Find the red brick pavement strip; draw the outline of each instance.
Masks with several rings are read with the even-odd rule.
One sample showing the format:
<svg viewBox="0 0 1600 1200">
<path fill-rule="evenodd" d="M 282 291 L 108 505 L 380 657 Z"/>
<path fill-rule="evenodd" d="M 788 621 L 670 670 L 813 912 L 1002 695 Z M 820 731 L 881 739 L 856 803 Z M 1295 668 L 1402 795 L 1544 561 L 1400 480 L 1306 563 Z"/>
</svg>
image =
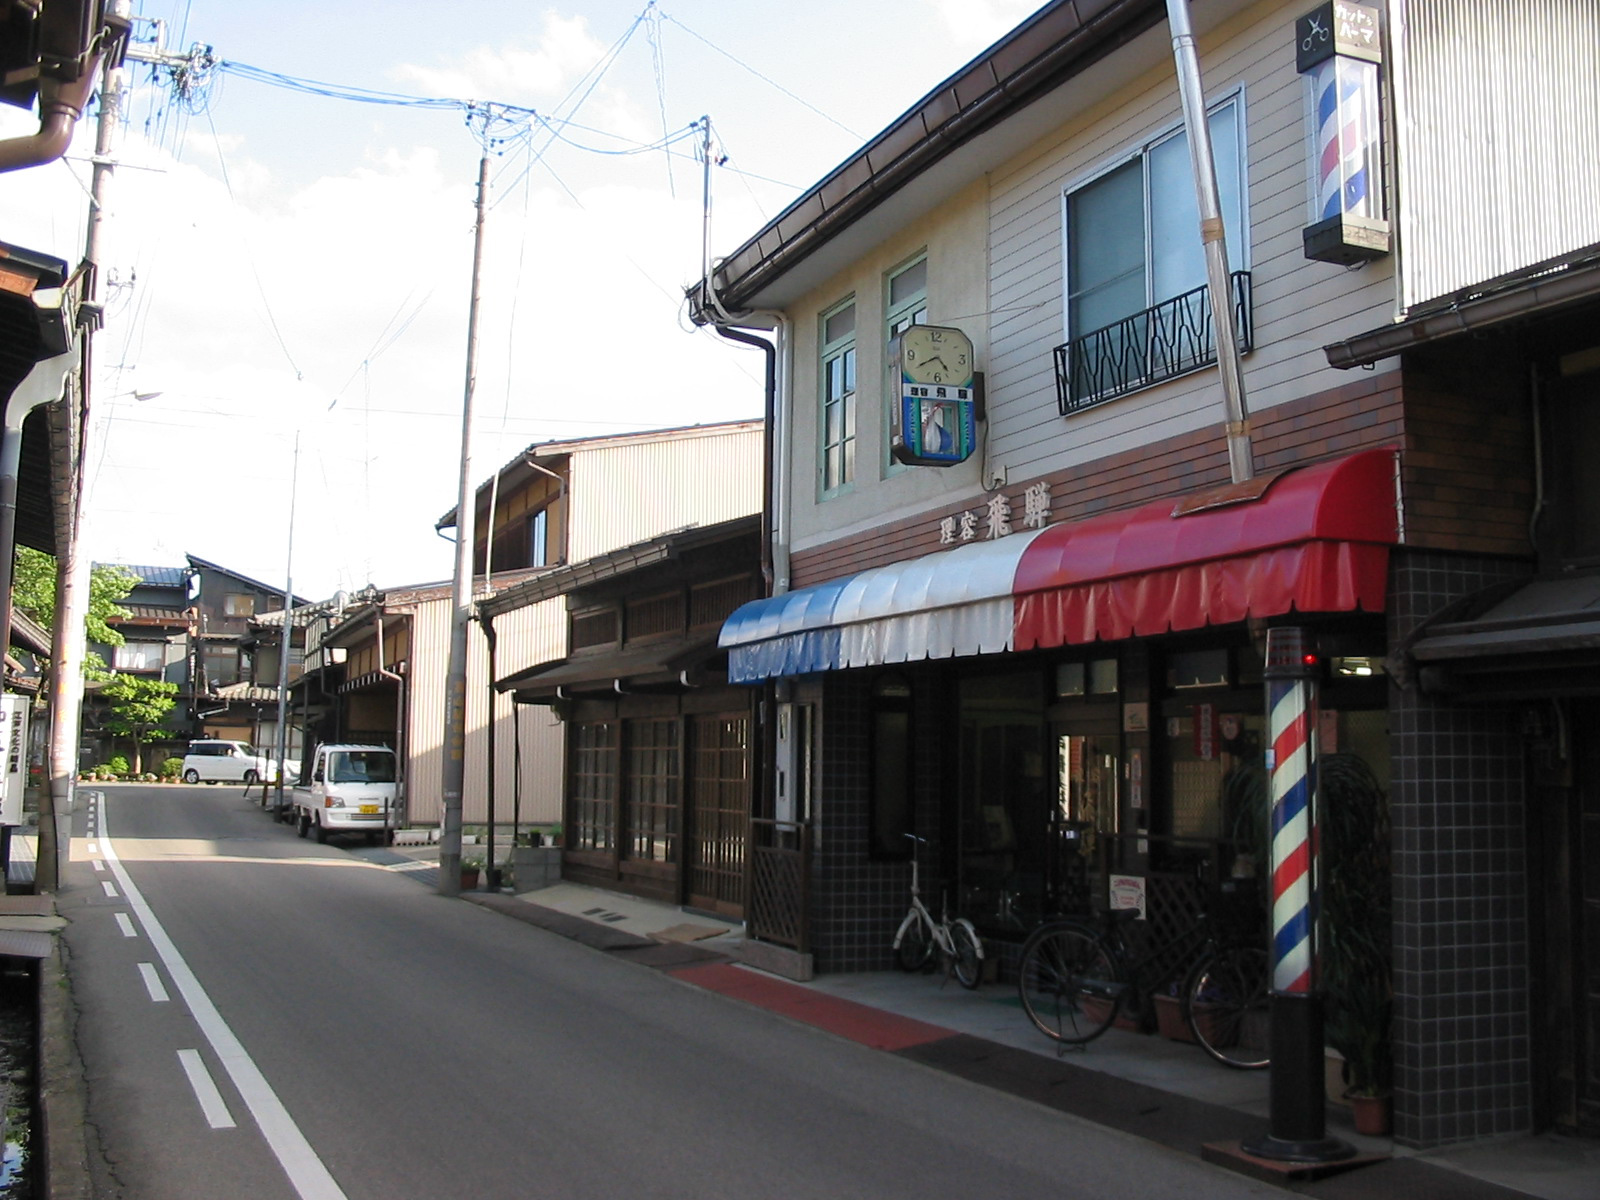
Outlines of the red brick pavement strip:
<svg viewBox="0 0 1600 1200">
<path fill-rule="evenodd" d="M 729 964 L 721 963 L 688 967 L 666 972 L 675 978 L 791 1018 L 876 1049 L 891 1052 L 952 1038 L 954 1031 L 825 994 Z"/>
</svg>

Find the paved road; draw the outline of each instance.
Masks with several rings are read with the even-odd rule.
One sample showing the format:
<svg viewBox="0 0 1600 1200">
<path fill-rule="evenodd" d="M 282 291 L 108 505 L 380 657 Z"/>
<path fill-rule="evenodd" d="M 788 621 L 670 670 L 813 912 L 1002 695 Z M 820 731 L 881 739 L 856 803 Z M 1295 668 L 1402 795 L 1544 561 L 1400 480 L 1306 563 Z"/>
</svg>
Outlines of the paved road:
<svg viewBox="0 0 1600 1200">
<path fill-rule="evenodd" d="M 401 874 L 363 862 L 338 845 L 300 841 L 232 787 L 108 787 L 103 805 L 79 811 L 73 861 L 62 901 L 100 1196 L 132 1200 L 498 1198 L 912 1198 L 1161 1196 L 1218 1197 L 1282 1195 L 1275 1189 L 733 1002 L 462 901 L 440 898 Z"/>
</svg>

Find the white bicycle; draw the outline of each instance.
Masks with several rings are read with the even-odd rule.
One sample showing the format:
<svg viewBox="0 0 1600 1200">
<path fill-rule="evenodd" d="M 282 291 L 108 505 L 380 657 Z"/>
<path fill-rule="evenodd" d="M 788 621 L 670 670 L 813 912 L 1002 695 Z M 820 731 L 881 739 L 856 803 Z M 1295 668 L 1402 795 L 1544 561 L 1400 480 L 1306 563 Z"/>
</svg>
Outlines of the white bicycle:
<svg viewBox="0 0 1600 1200">
<path fill-rule="evenodd" d="M 949 919 L 943 895 L 941 897 L 941 918 L 936 922 L 920 898 L 918 863 L 913 853 L 910 909 L 901 923 L 894 938 L 893 949 L 897 964 L 906 972 L 918 972 L 927 965 L 936 947 L 947 966 L 947 975 L 952 972 L 964 988 L 976 989 L 981 981 L 984 953 L 982 943 L 972 923 L 965 918 Z M 906 837 L 920 845 L 927 840 L 908 833 Z"/>
</svg>

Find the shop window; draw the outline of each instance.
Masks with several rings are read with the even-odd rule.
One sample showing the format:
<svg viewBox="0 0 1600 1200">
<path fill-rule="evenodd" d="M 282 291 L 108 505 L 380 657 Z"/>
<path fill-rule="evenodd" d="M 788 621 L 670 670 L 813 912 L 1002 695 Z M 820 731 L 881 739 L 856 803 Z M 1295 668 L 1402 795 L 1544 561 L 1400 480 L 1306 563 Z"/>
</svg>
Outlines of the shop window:
<svg viewBox="0 0 1600 1200">
<path fill-rule="evenodd" d="M 1063 698 L 1116 695 L 1118 689 L 1118 664 L 1116 658 L 1106 658 L 1083 662 L 1071 662 L 1059 664 L 1056 670 L 1056 697 Z"/>
<path fill-rule="evenodd" d="M 1227 648 L 1180 651 L 1169 654 L 1167 661 L 1167 686 L 1173 689 L 1220 687 L 1227 686 L 1230 681 L 1230 660 Z"/>
<path fill-rule="evenodd" d="M 613 850 L 616 809 L 618 726 L 616 722 L 585 722 L 574 726 L 569 784 L 569 845 L 572 849 L 606 852 Z"/>
<path fill-rule="evenodd" d="M 914 770 L 912 728 L 912 695 L 910 685 L 903 677 L 890 675 L 880 679 L 873 687 L 870 757 L 873 771 L 870 828 L 870 854 L 876 859 L 904 859 L 910 857 L 912 844 L 906 835 L 913 832 L 913 796 Z"/>
</svg>

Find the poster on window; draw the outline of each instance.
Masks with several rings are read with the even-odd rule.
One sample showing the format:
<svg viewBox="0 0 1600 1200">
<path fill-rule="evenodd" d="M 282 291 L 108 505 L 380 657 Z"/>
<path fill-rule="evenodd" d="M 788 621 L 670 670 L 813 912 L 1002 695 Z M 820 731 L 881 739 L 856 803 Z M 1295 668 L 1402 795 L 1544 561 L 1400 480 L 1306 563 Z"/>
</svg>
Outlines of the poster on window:
<svg viewBox="0 0 1600 1200">
<path fill-rule="evenodd" d="M 1141 920 L 1146 918 L 1146 882 L 1143 876 L 1112 874 L 1109 878 L 1109 905 L 1112 910 L 1136 910 Z"/>
<path fill-rule="evenodd" d="M 1218 716 L 1216 706 L 1211 703 L 1193 705 L 1193 750 L 1196 757 L 1203 761 L 1211 761 L 1216 758 L 1218 750 Z"/>
</svg>

